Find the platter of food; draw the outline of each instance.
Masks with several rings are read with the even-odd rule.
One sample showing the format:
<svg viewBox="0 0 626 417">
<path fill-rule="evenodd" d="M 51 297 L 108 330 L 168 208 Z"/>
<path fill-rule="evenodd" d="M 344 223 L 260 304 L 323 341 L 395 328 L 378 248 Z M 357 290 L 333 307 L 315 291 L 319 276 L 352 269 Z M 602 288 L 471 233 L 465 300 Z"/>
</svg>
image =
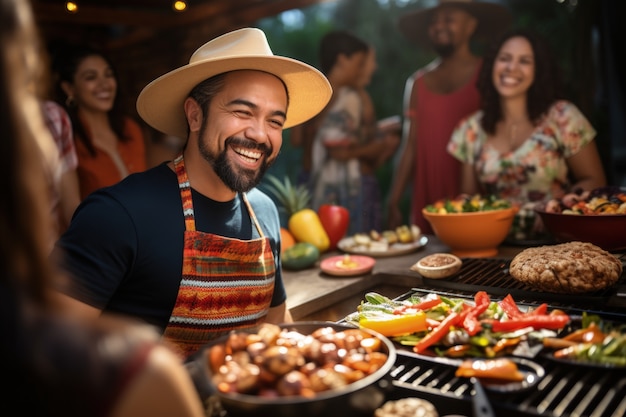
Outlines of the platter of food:
<svg viewBox="0 0 626 417">
<path fill-rule="evenodd" d="M 484 359 L 467 359 L 462 361 L 457 368 L 455 375 L 459 377 L 476 378 L 480 379 L 482 386 L 491 391 L 502 393 L 524 391 L 536 385 L 545 374 L 545 369 L 537 363 L 528 359 L 516 357 L 506 357 L 508 358 Z"/>
<path fill-rule="evenodd" d="M 543 339 L 547 337 L 556 338 L 571 322 L 569 315 L 557 310 L 550 310 L 545 303 L 531 309 L 518 305 L 510 294 L 499 300 L 492 299 L 485 291 L 478 291 L 472 299 L 443 296 L 433 292 L 415 294 L 405 299 L 392 299 L 375 292 L 367 293 L 355 312 L 345 317 L 345 321 L 356 326 L 376 331 L 388 337 L 399 346 L 416 354 L 426 357 L 454 359 L 473 358 L 490 358 L 512 356 L 532 359 L 544 350 Z"/>
<path fill-rule="evenodd" d="M 366 274 L 372 270 L 376 262 L 374 258 L 368 256 L 356 255 L 350 255 L 346 254 L 346 255 L 333 256 L 325 259 L 321 262 L 320 267 L 323 272 L 335 276 L 354 276 Z"/>
<path fill-rule="evenodd" d="M 394 230 L 387 230 L 380 233 L 373 231 L 368 234 L 361 233 L 341 239 L 338 243 L 338 249 L 346 253 L 364 255 L 374 257 L 387 257 L 398 256 L 414 252 L 425 246 L 428 242 L 428 238 L 422 234 L 416 225 L 408 226 L 404 225 Z"/>
<path fill-rule="evenodd" d="M 544 338 L 543 343 L 546 348 L 546 357 L 551 360 L 572 365 L 597 368 L 626 368 L 626 330 L 623 324 L 617 324 L 613 322 L 600 319 L 596 316 L 584 313 L 580 325 L 573 326 L 555 338 Z"/>
</svg>

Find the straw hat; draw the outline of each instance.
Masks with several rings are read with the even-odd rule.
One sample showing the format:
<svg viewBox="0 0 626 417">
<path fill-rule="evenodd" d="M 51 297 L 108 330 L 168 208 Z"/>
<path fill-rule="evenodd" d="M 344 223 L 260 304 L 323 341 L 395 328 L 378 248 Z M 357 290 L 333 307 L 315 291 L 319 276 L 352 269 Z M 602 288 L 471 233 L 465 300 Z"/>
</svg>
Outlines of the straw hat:
<svg viewBox="0 0 626 417">
<path fill-rule="evenodd" d="M 431 42 L 428 35 L 428 29 L 434 13 L 443 7 L 457 7 L 467 12 L 476 18 L 478 22 L 474 37 L 492 37 L 504 31 L 512 23 L 512 16 L 506 8 L 498 4 L 485 2 L 479 2 L 471 0 L 439 0 L 437 5 L 433 7 L 425 9 L 420 9 L 406 14 L 400 17 L 398 24 L 401 33 L 409 40 L 421 46 L 431 47 Z"/>
<path fill-rule="evenodd" d="M 195 86 L 206 79 L 219 74 L 235 70 L 260 70 L 277 76 L 285 83 L 289 96 L 289 105 L 286 117 L 285 129 L 304 122 L 319 113 L 327 104 L 332 94 L 332 89 L 326 77 L 315 68 L 297 60 L 273 54 L 263 31 L 255 28 L 244 28 L 227 33 L 208 42 L 195 51 L 188 64 L 163 75 L 148 84 L 140 93 L 137 100 L 137 111 L 144 121 L 156 129 L 170 135 L 186 139 L 188 127 L 183 107 L 184 101 Z"/>
</svg>

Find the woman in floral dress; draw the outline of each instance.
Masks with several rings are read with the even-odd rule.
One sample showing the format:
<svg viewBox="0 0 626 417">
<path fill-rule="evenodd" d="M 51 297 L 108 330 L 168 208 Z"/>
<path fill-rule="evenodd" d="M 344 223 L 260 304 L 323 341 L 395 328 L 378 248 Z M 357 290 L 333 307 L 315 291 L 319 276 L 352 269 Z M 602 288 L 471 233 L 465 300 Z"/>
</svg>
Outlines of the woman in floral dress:
<svg viewBox="0 0 626 417">
<path fill-rule="evenodd" d="M 462 193 L 495 194 L 521 204 L 560 197 L 569 190 L 589 190 L 605 185 L 606 179 L 594 139 L 596 131 L 574 103 L 560 99 L 558 88 L 559 77 L 556 64 L 545 43 L 529 30 L 519 29 L 510 32 L 501 39 L 486 57 L 477 85 L 482 94 L 481 109 L 462 121 L 456 128 L 448 145 L 449 153 L 464 163 L 460 183 Z"/>
</svg>

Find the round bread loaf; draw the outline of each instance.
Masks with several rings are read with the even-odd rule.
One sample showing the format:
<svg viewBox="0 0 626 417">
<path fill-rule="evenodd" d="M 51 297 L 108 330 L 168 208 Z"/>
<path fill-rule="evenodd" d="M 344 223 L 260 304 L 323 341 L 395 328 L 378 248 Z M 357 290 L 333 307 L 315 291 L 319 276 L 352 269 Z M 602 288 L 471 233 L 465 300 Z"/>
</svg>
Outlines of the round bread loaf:
<svg viewBox="0 0 626 417">
<path fill-rule="evenodd" d="M 554 293 L 576 294 L 596 291 L 610 287 L 617 282 L 622 272 L 622 262 L 613 255 L 597 246 L 590 243 L 574 241 L 566 243 L 527 248 L 514 257 L 510 264 L 509 271 L 512 277 L 536 290 Z"/>
</svg>

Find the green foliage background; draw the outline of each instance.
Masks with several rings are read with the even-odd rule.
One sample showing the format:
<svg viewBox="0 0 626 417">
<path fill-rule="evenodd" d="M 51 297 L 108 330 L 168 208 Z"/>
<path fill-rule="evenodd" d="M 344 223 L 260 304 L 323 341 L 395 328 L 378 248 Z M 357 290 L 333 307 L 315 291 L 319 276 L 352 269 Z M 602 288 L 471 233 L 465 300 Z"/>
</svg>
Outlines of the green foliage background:
<svg viewBox="0 0 626 417">
<path fill-rule="evenodd" d="M 302 9 L 290 11 L 278 16 L 258 21 L 256 25 L 265 31 L 274 53 L 292 57 L 318 67 L 318 46 L 323 34 L 334 29 L 347 29 L 374 46 L 377 53 L 378 68 L 368 89 L 373 99 L 378 119 L 402 113 L 402 99 L 405 81 L 415 71 L 435 58 L 431 51 L 419 48 L 408 42 L 399 32 L 396 24 L 399 16 L 414 9 L 431 6 L 435 2 L 431 0 L 337 0 L 328 1 Z M 594 117 L 601 117 L 592 104 L 593 78 L 588 72 L 589 47 L 587 38 L 593 14 L 593 0 L 503 0 L 499 2 L 508 7 L 514 17 L 514 26 L 530 27 L 540 33 L 550 42 L 564 73 L 564 83 L 570 97 L 596 125 Z M 287 175 L 295 181 L 300 165 L 301 152 L 290 145 L 289 131 L 285 131 L 281 156 L 271 171 L 279 177 Z M 391 161 L 380 169 L 378 175 L 386 197 L 395 162 Z M 475 43 L 474 48 L 479 55 L 485 46 Z"/>
</svg>

